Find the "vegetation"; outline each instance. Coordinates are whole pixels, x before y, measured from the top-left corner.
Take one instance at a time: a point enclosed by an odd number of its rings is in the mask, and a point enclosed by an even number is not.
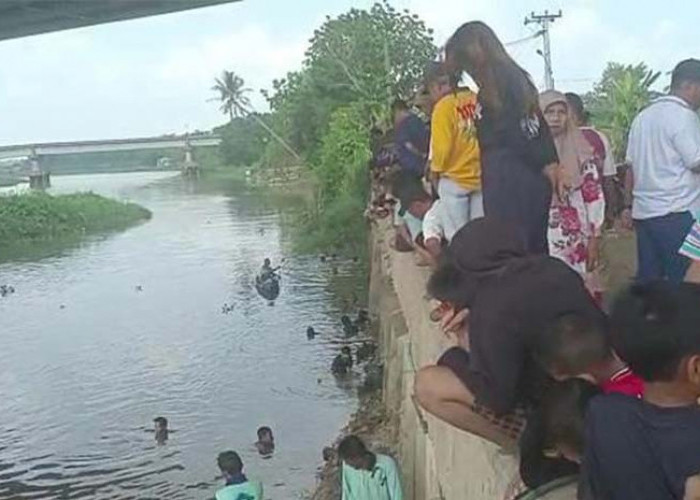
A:
[[[150,218],[151,214],[148,210],[138,205],[109,199],[92,193],[85,193],[53,196],[40,192],[10,196],[0,196],[0,247],[23,241],[69,237],[124,229],[140,221]]]
[[[272,92],[264,93],[272,111],[264,120],[285,140],[268,142],[258,161],[260,165],[278,168],[282,165],[298,164],[300,157],[317,185],[315,199],[298,221],[299,246],[303,250],[327,250],[356,254],[364,249],[366,230],[363,216],[368,190],[369,129],[375,125],[387,125],[390,121],[390,102],[397,97],[412,97],[427,62],[435,57],[437,50],[432,41],[431,30],[416,16],[407,11],[397,11],[386,3],[378,3],[367,10],[353,9],[335,18],[328,18],[313,34],[301,69],[273,82]],[[248,152],[237,146],[238,155],[243,158]]]
[[[633,119],[658,94],[651,89],[660,76],[660,72],[654,72],[643,63],[635,65],[626,65],[612,62],[607,65],[600,81],[594,86],[594,90],[586,96],[596,127],[608,134],[612,142],[616,160],[624,162],[627,146],[627,139]]]

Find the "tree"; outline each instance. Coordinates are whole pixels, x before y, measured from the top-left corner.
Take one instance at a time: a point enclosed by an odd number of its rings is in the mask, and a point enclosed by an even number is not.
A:
[[[220,78],[215,78],[215,84],[211,89],[219,93],[218,101],[221,101],[221,111],[228,115],[231,123],[235,117],[246,115],[246,108],[251,104],[246,94],[252,90],[244,87],[245,83],[243,79],[231,71],[224,70]]]
[[[243,79],[231,71],[223,70],[221,78],[215,78],[215,84],[211,89],[219,93],[218,101],[221,101],[221,111],[229,115],[231,124],[235,117],[250,116],[298,160],[302,159],[291,147],[255,113],[250,111],[250,101],[246,94],[252,90],[244,87],[245,83]]]
[[[624,161],[627,147],[627,140],[632,122],[636,116],[658,93],[651,88],[660,76],[660,72],[651,71],[644,63],[633,65],[626,65],[612,62],[607,65],[600,81],[594,86],[594,90],[586,98],[592,113],[594,124],[609,135],[613,146],[615,157],[618,161]]]
[[[307,152],[320,147],[321,137],[326,131],[334,110],[351,103],[362,102],[369,120],[375,123],[388,121],[389,104],[395,98],[411,98],[418,87],[426,64],[435,57],[437,50],[432,40],[432,32],[418,16],[406,10],[398,11],[385,2],[374,4],[369,10],[353,9],[335,18],[327,17],[325,23],[314,32],[301,70],[287,74],[287,78],[273,82],[273,93],[267,97],[272,110],[278,113],[281,125],[296,146]]]

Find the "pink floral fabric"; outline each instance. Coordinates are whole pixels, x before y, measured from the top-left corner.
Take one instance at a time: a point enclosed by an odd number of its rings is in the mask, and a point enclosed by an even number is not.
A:
[[[561,259],[585,278],[587,273],[586,264],[588,257],[588,247],[590,239],[600,235],[605,215],[605,205],[600,174],[595,161],[592,159],[581,164],[581,176],[583,181],[579,187],[568,191],[566,198],[563,203],[555,202],[550,208],[548,235],[550,255]]]

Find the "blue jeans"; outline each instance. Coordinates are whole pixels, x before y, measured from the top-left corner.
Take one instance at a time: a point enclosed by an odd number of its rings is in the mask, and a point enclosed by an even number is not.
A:
[[[648,219],[639,219],[634,221],[636,230],[638,263],[637,280],[640,284],[660,279],[666,279],[674,283],[682,282],[690,263],[688,258],[679,254],[679,250],[692,226],[694,221],[690,212],[681,212]]]

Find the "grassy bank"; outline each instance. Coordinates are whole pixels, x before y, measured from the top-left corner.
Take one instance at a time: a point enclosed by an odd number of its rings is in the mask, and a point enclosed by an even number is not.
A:
[[[92,193],[86,193],[52,196],[42,192],[10,196],[0,196],[0,246],[26,241],[69,237],[124,229],[140,221],[150,218],[151,214],[148,210],[138,205],[109,199]]]

